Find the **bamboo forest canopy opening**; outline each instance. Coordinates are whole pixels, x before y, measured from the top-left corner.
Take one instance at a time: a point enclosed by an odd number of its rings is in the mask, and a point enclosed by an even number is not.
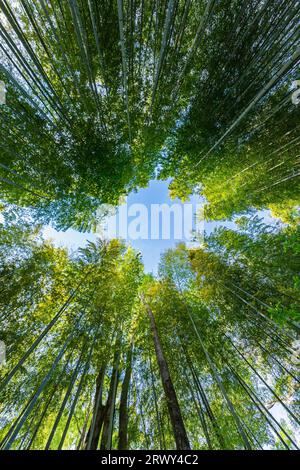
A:
[[[3,216],[0,226],[0,397],[0,447],[8,449],[299,449],[299,329],[300,243],[299,228],[299,128],[300,90],[299,2],[267,0],[152,0],[0,0],[0,210]],[[162,253],[157,276],[146,274],[140,254],[117,237],[109,240],[94,239],[73,254],[41,237],[46,224],[58,230],[95,231],[102,215],[155,180],[169,181],[170,197],[186,202],[195,194],[205,201],[204,209],[196,215],[206,223],[222,222],[224,226],[208,232],[204,240],[194,233],[195,245],[180,243]],[[268,224],[259,211],[268,211],[281,222]]]
[[[188,201],[183,202],[178,198],[170,199],[168,187],[170,180],[163,181],[159,180],[151,180],[148,186],[132,193],[116,208],[105,205],[98,207],[104,209],[98,213],[99,222],[95,232],[83,233],[71,228],[66,231],[59,231],[48,225],[43,227],[42,233],[44,240],[52,240],[56,247],[65,247],[71,252],[86,246],[87,241],[95,241],[99,238],[109,239],[118,238],[123,240],[141,254],[145,272],[157,276],[160,257],[167,249],[175,248],[178,243],[184,243],[190,248],[198,246],[217,228],[225,227],[234,230],[239,230],[239,215],[229,220],[206,221],[200,216],[204,209],[204,199],[195,194],[190,196]],[[247,212],[246,218],[254,215],[270,226],[282,226],[280,219],[272,217],[269,210],[252,211]]]

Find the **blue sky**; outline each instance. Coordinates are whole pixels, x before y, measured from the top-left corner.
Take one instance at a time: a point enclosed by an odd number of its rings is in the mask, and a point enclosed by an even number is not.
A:
[[[173,224],[171,227],[171,238],[168,240],[150,240],[127,240],[128,243],[142,254],[146,272],[152,272],[156,274],[161,253],[170,248],[175,247],[179,240],[174,240],[174,220],[171,219]],[[128,197],[127,204],[129,206],[133,204],[143,204],[148,207],[152,204],[161,204],[165,203],[171,205],[175,203],[182,204],[179,199],[173,200],[170,199],[168,193],[168,181],[160,181],[152,180],[147,188],[141,189],[137,192],[132,194]],[[52,240],[56,246],[62,246],[67,247],[70,251],[74,251],[81,247],[86,246],[87,240],[94,241],[97,239],[97,234],[91,233],[81,233],[72,229],[58,232],[48,225],[43,230],[43,237]],[[211,233],[216,227],[223,226],[230,228],[236,228],[233,222],[221,222],[205,222],[204,227],[207,234]],[[278,419],[285,419],[293,429],[292,425],[287,418],[287,414],[283,407],[278,403],[269,410]],[[264,218],[265,222],[270,224],[276,220],[270,216],[270,212],[266,210],[264,211],[258,211],[258,215]],[[201,199],[197,196],[192,196],[191,201],[194,205],[201,203]],[[299,438],[299,433],[295,431],[295,435]],[[0,224],[1,222],[1,213],[0,215]]]
[[[156,240],[150,239],[138,239],[134,240],[127,238],[126,242],[142,254],[146,272],[152,272],[156,274],[161,253],[168,249],[176,246],[180,240],[174,238],[175,220],[171,217],[171,235],[170,239],[166,240],[161,239],[161,232],[160,239]],[[152,180],[147,187],[129,195],[127,201],[128,208],[134,204],[144,204],[148,209],[148,215],[149,233],[151,224],[150,217],[151,212],[150,209],[151,204],[166,204],[171,205],[176,203],[182,206],[180,199],[170,200],[168,193],[168,181],[162,181]],[[68,247],[72,251],[84,246],[88,240],[93,241],[97,239],[97,234],[91,233],[81,233],[74,230],[70,229],[65,232],[58,232],[48,225],[43,232],[44,238],[51,238],[55,245]],[[214,228],[222,225],[231,228],[235,227],[234,222],[204,222],[204,229],[206,233],[211,233]],[[201,204],[201,200],[199,196],[193,195],[190,200],[193,205],[193,214],[196,209],[196,204]],[[128,217],[128,224],[134,217]],[[261,213],[268,218],[266,212]]]

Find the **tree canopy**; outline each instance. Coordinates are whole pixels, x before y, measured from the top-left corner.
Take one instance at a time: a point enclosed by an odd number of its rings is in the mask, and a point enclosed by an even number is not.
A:
[[[268,0],[86,0],[0,0],[0,82],[5,85],[0,100],[0,339],[6,347],[6,361],[0,364],[0,448],[6,449],[200,449],[299,449],[300,262],[299,203],[299,2]],[[206,221],[235,220],[235,229],[220,227],[192,245],[181,243],[162,254],[157,277],[145,272],[141,255],[120,239],[92,241],[74,253],[45,240],[41,231],[47,223],[60,230],[96,231],[101,204],[117,207],[125,196],[147,186],[151,179],[170,180],[170,195],[186,202],[193,193],[202,196],[206,207],[202,216]],[[268,225],[257,210],[269,210],[278,221]]]
[[[162,256],[157,279],[144,273],[140,255],[117,240],[93,242],[71,257],[65,249],[57,248],[41,239],[37,230],[15,224],[1,228],[0,265],[2,338],[8,346],[6,364],[1,368],[2,425],[1,436],[2,448],[39,449],[43,448],[112,449],[170,449],[174,448],[223,449],[297,448],[297,439],[293,436],[299,424],[298,411],[299,380],[297,376],[297,341],[300,325],[296,306],[299,301],[297,269],[295,258],[299,246],[298,231],[289,237],[286,229],[270,232],[255,218],[250,224],[241,221],[242,233],[219,230],[212,234],[203,248],[189,249],[182,244]],[[283,245],[290,261],[285,270],[273,269],[280,254],[273,249],[279,242]],[[284,413],[281,420],[272,413],[273,406],[280,406]],[[260,269],[252,271],[257,257],[261,258]]]

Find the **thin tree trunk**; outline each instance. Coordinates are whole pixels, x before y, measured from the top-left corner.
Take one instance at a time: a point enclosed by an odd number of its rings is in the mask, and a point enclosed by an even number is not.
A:
[[[181,345],[185,353],[187,362],[192,375],[193,381],[196,387],[196,394],[199,398],[199,404],[201,401],[211,422],[215,433],[219,442],[221,449],[226,449],[226,445],[225,441],[218,424],[217,420],[210,406],[209,402],[207,398],[192,361],[186,348],[183,341],[181,339]]]
[[[116,395],[119,378],[119,372],[120,350],[120,342],[117,338],[116,342],[114,358],[113,363],[113,368],[111,378],[109,391],[106,405],[105,406],[103,422],[103,432],[102,432],[100,449],[103,450],[111,449],[111,442],[112,438],[113,424],[115,405]]]
[[[90,407],[91,403],[90,401],[87,408],[87,412],[84,421],[81,431],[78,443],[77,442],[76,450],[81,450],[83,443],[85,443],[86,432],[89,420],[89,418],[91,414],[91,410]]]
[[[151,379],[151,383],[153,394],[155,411],[156,415],[157,424],[159,439],[160,450],[165,450],[164,433],[163,434],[161,415],[158,408],[158,402],[156,389],[155,384],[154,375],[153,371],[151,358],[150,351],[149,352],[149,362]]]
[[[101,431],[103,422],[104,414],[104,406],[102,402],[103,383],[105,375],[106,365],[102,365],[99,371],[96,381],[96,388],[94,400],[94,404],[92,420],[87,434],[85,445],[85,449],[97,450],[97,449]]]
[[[37,390],[30,399],[25,406],[20,416],[20,421],[18,417],[16,421],[16,427],[14,424],[10,429],[7,434],[8,438],[3,449],[6,450],[10,449],[10,448],[27,418],[30,414],[35,405],[35,404],[47,385],[52,376],[53,373],[59,362],[63,356],[70,342],[73,338],[74,332],[71,332],[67,338],[61,349],[55,359],[53,363],[51,368],[43,379],[40,385]]]
[[[126,450],[128,447],[128,396],[131,377],[132,369],[132,351],[133,347],[132,343],[127,354],[127,361],[125,374],[122,386],[121,396],[120,400],[119,417],[119,435],[118,450]]]
[[[160,374],[167,402],[168,409],[173,429],[177,450],[190,449],[190,446],[185,428],[175,390],[173,384],[169,371],[167,362],[164,355],[155,321],[152,311],[149,306],[145,303],[143,297],[142,300],[146,308],[148,316],[150,320],[151,327]]]

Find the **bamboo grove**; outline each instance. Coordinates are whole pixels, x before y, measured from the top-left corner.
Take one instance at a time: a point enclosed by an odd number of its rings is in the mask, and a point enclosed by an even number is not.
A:
[[[5,102],[0,105],[0,340],[6,344],[6,362],[0,365],[0,449],[120,449],[254,449],[299,449],[300,280],[299,187],[299,126],[300,1],[248,0],[0,0],[0,82],[5,84]],[[162,254],[157,277],[145,273],[141,255],[121,240],[99,240],[71,253],[42,238],[43,225],[50,223],[59,230],[71,228],[84,232],[95,230],[100,204],[118,205],[124,196],[146,186],[151,179],[170,180],[170,195],[186,201],[193,192],[205,198],[205,221],[235,220],[236,229],[218,228],[192,246],[181,243]],[[268,209],[278,222],[268,225],[258,214]]]
[[[293,282],[298,269],[293,260],[293,247],[289,246],[290,265],[283,275],[271,276],[270,269],[274,265],[273,246],[282,238],[288,237],[288,233],[269,233],[268,228],[254,220],[252,230],[256,232],[257,242],[247,235],[248,226],[241,234],[229,233],[226,240],[241,238],[225,246],[222,230],[212,235],[205,248],[189,250],[183,245],[165,253],[160,263],[159,280],[144,274],[139,255],[118,241],[91,243],[73,258],[69,258],[66,252],[40,240],[38,233],[17,225],[3,229],[1,251],[1,317],[6,345],[11,345],[1,383],[2,407],[2,448],[39,449],[75,448],[80,449],[174,448],[225,449],[257,449],[272,445],[278,448],[298,448],[294,433],[299,423],[297,399],[299,392],[299,379],[297,375],[297,316],[292,307],[299,301],[299,291]],[[229,264],[227,260],[239,244],[247,249],[254,242],[256,251],[267,250],[260,271],[253,276],[252,256]],[[284,425],[271,411],[276,404],[284,408],[288,420]],[[221,255],[215,245],[222,246],[226,255]]]

